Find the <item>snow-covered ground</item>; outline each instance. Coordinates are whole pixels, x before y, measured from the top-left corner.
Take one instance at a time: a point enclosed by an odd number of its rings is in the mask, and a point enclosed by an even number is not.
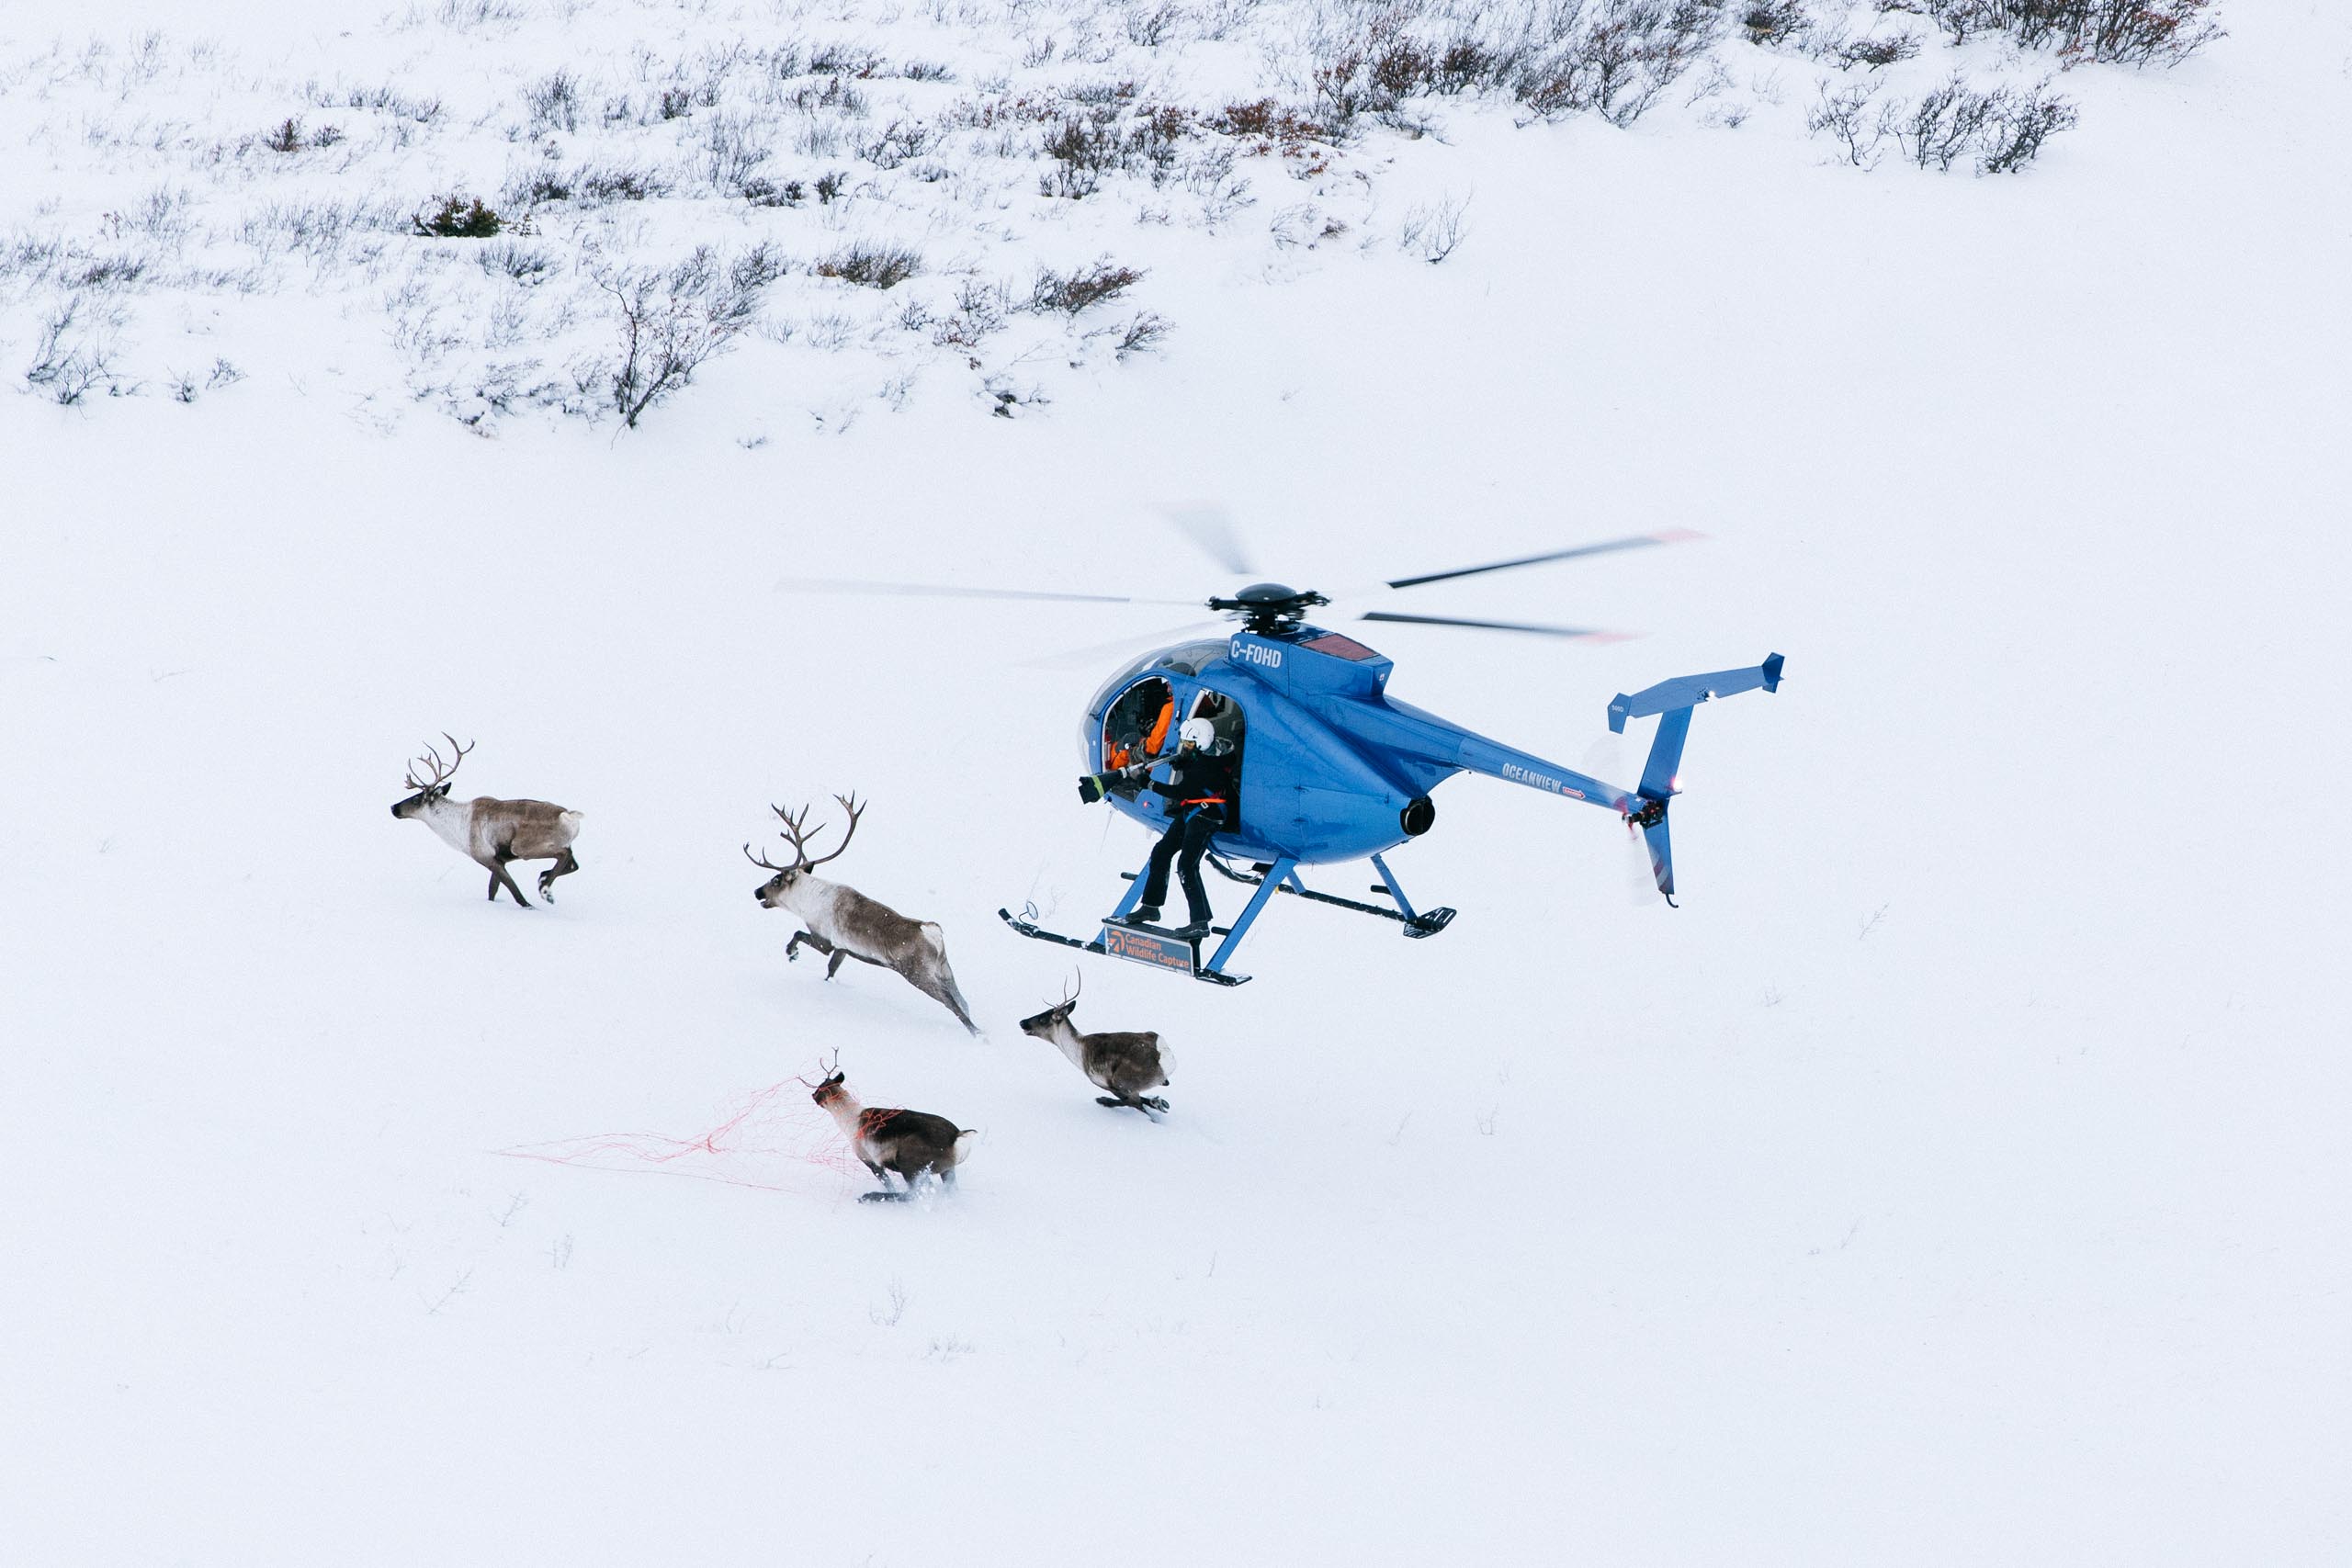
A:
[[[2230,38],[2172,72],[2058,77],[2082,121],[2017,178],[1850,168],[1802,129],[1821,67],[1781,58],[1781,103],[1735,129],[1663,107],[1631,128],[1445,102],[1441,138],[1371,131],[1351,146],[1379,244],[1277,234],[1275,184],[1225,227],[1086,203],[1051,246],[1027,209],[977,276],[1099,254],[1146,266],[1158,353],[1052,361],[1048,401],[994,419],[958,360],[752,335],[628,431],[536,407],[469,425],[386,347],[397,281],[304,265],[254,293],[125,295],[125,363],[186,358],[173,333],[244,378],[185,402],[145,389],[64,408],[17,377],[40,302],[11,294],[0,402],[0,1547],[34,1562],[2336,1562],[2352,1549],[2343,495],[2352,20],[2301,0],[2232,8]],[[1619,826],[1476,779],[1439,791],[1439,828],[1395,863],[1408,890],[1464,911],[1440,941],[1282,905],[1252,934],[1230,993],[1090,959],[1080,1021],[1161,1030],[1180,1053],[1163,1124],[1097,1108],[1091,1089],[1014,1021],[1060,996],[1071,966],[993,918],[1029,899],[1067,928],[1108,907],[1143,838],[1074,800],[1071,737],[1098,662],[1053,656],[1153,627],[1113,607],[831,599],[776,591],[791,576],[882,576],[1175,595],[1232,587],[1159,520],[1184,502],[1229,507],[1271,575],[1326,589],[1626,532],[1695,527],[1707,541],[1426,591],[1434,612],[1579,621],[1648,634],[1591,649],[1364,627],[1400,696],[1559,760],[1627,778],[1589,753],[1615,692],[1781,650],[1777,694],[1698,714],[1677,818],[1679,910],[1630,898]],[[774,842],[768,804],[873,801],[842,877],[939,922],[985,1038],[890,976],[786,964],[743,840]],[[550,797],[586,813],[579,875],[527,914],[388,807],[429,737],[469,739],[458,791]],[[210,28],[232,81],[532,66],[509,35],[425,32],[371,6],[243,6]],[[877,1209],[788,1080],[833,1051],[869,1102],[930,1110],[986,1134],[944,1201]],[[18,139],[0,228],[72,227],[100,162],[121,190],[161,177],[0,97]],[[573,7],[584,57],[720,7]],[[1437,266],[1397,248],[1403,214],[1469,196],[1471,231]],[[939,22],[841,6],[824,36],[891,39]],[[109,0],[111,41],[187,8]],[[695,243],[695,212],[667,212],[646,254]],[[4,15],[12,72],[49,32]]]

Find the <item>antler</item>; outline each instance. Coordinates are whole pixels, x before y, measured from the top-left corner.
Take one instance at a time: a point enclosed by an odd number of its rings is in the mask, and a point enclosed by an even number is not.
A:
[[[820,1074],[820,1082],[831,1077],[838,1069],[838,1047],[832,1053],[832,1060],[829,1062],[821,1060],[816,1065],[816,1069]],[[805,1076],[796,1075],[796,1081],[800,1083],[805,1087],[815,1087]]]
[[[413,760],[405,781],[408,787],[421,791],[436,788],[452,777],[464,758],[473,748],[471,742],[461,746],[447,732],[443,732],[445,739],[452,746],[454,756],[445,764],[436,749],[428,745],[426,756]],[[418,763],[424,764],[433,775],[429,781],[422,782],[414,777]]]
[[[847,827],[840,845],[831,852],[821,857],[810,858],[808,846],[826,829],[822,823],[813,829],[805,826],[810,807],[805,805],[797,814],[772,804],[771,808],[783,824],[780,832],[795,848],[797,869],[812,869],[840,856],[846,850],[856,829],[865,807],[853,795],[846,796],[836,795],[835,798],[848,815]]]
[[[848,814],[847,827],[840,845],[829,854],[811,858],[808,847],[825,829],[824,823],[811,829],[806,826],[811,807],[805,805],[796,813],[772,803],[770,808],[781,822],[780,833],[792,846],[797,856],[794,868],[775,867],[762,857],[753,857],[754,863],[777,872],[788,869],[808,870],[838,857],[850,845],[865,807],[853,795],[833,796]],[[748,857],[752,856],[748,843],[743,850]]]
[[[1082,971],[1074,970],[1072,986],[1068,989],[1062,1006],[1067,1007],[1073,1006],[1082,989]]]
[[[763,853],[753,854],[748,842],[742,844],[742,850],[747,858],[756,866],[773,871],[780,872],[787,868],[775,866]]]
[[[838,858],[847,848],[855,832],[865,807],[853,792],[847,796],[837,795],[833,797],[847,814],[847,823],[842,842],[833,852],[819,860],[808,863],[812,866]]]
[[[784,808],[772,803],[771,809],[783,824],[780,832],[791,844],[796,853],[795,869],[804,869],[814,863],[808,857],[808,843],[825,829],[822,824],[813,830],[806,829],[805,825],[810,807],[806,805],[797,813],[786,812]]]

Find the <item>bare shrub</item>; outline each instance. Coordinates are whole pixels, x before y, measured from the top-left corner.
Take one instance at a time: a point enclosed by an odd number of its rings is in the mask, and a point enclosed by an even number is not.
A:
[[[1329,31],[1313,40],[1306,81],[1309,115],[1329,132],[1345,134],[1361,117],[1393,115],[1406,98],[1435,88],[1442,55],[1405,29],[1398,15],[1377,15],[1359,32]]]
[[[1209,150],[1186,160],[1180,174],[1182,183],[1200,203],[1204,220],[1213,229],[1255,203],[1248,179],[1235,171],[1236,154],[1230,146]]]
[[[1304,113],[1269,98],[1232,103],[1205,119],[1206,128],[1221,134],[1258,144],[1257,151],[1295,153],[1310,143],[1329,142],[1335,133],[1332,129]]]
[[[580,80],[569,71],[559,70],[523,89],[527,117],[526,132],[534,136],[551,130],[571,133],[578,130],[583,101]]]
[[[1997,94],[1974,91],[1958,73],[1909,104],[1891,103],[1882,114],[1882,127],[1918,167],[1948,170],[1956,160],[1974,149],[1999,106]]]
[[[1073,117],[1063,119],[1045,139],[1042,151],[1056,164],[1040,180],[1041,193],[1050,197],[1081,199],[1098,191],[1103,173],[1120,167],[1122,139],[1114,123],[1091,117]]]
[[[1739,25],[1750,42],[1762,46],[1775,46],[1786,43],[1809,30],[1814,23],[1802,0],[1751,0],[1739,9]]]
[[[820,260],[813,269],[817,276],[840,279],[853,284],[887,290],[920,274],[921,255],[910,248],[893,243],[857,242]]]
[[[916,82],[952,83],[956,79],[950,68],[943,63],[916,61],[908,61],[899,67],[899,73],[904,79]]]
[[[516,22],[525,16],[526,8],[520,0],[444,0],[435,16],[442,25],[461,30],[482,26]]]
[[[1172,328],[1164,318],[1150,312],[1141,312],[1121,328],[1117,343],[1114,346],[1114,358],[1123,362],[1134,354],[1158,351]]]
[[[1158,48],[1167,40],[1183,16],[1182,9],[1170,0],[1137,0],[1125,8],[1123,20],[1125,35],[1130,42],[1140,48]]]
[[[145,256],[124,254],[106,256],[94,256],[59,270],[60,281],[75,289],[99,293],[130,288],[137,284],[149,272],[149,262]]]
[[[1860,86],[1834,92],[1825,83],[1820,100],[1807,118],[1807,130],[1837,140],[1849,163],[1867,169],[1878,164],[1883,143],[1892,139],[1906,159],[1921,168],[1947,171],[1962,159],[1972,159],[1979,175],[2019,172],[2035,159],[2049,137],[2075,125],[2078,116],[2073,102],[2051,92],[2047,81],[2022,91],[2004,87],[1982,93],[1956,74],[1915,100],[1893,99],[1878,107],[1871,90]]]
[[[526,288],[534,288],[552,278],[560,270],[559,264],[549,254],[510,240],[483,248],[477,258],[485,276],[500,277]]]
[[[1818,103],[1807,116],[1806,128],[1814,135],[1827,135],[1838,144],[1848,163],[1866,170],[1877,164],[1885,135],[1871,89],[1856,87],[1834,91],[1824,82]]]
[[[884,59],[877,51],[862,45],[837,42],[819,46],[811,51],[808,63],[808,73],[811,74],[868,78],[883,73]]]
[[[1918,0],[1918,5],[1960,43],[1979,33],[2003,32],[2025,48],[2052,48],[2070,63],[2079,61],[2119,63],[2139,67],[2177,64],[2225,34],[2211,15],[2213,0]]]
[[[855,148],[857,154],[879,169],[892,170],[919,156],[936,142],[937,137],[919,120],[892,119],[877,135],[859,140]]]
[[[567,181],[573,199],[592,205],[605,205],[627,201],[640,201],[668,194],[671,187],[668,178],[654,169],[617,165],[583,165],[572,172]]]
[[[1002,328],[1012,308],[1008,289],[1002,284],[986,284],[968,280],[958,288],[956,311],[933,323],[933,341],[937,346],[976,349],[989,335]]]
[[[1144,272],[1115,264],[1106,257],[1091,265],[1062,274],[1050,268],[1040,268],[1034,282],[1027,309],[1039,313],[1052,311],[1073,317],[1116,298],[1145,277]]]
[[[209,372],[175,371],[170,373],[166,384],[173,399],[182,403],[192,403],[204,393],[230,386],[244,378],[243,372],[224,357],[217,357]]]
[[[345,93],[341,101],[342,107],[356,109],[379,110],[398,118],[421,125],[432,123],[441,118],[444,107],[438,97],[411,97],[388,84],[370,89],[353,88]]]
[[[1442,264],[1469,234],[1466,216],[1471,198],[1448,196],[1436,204],[1418,206],[1409,210],[1398,238],[1400,248],[1431,265]]]
[[[601,267],[592,270],[592,280],[612,301],[620,335],[617,362],[604,366],[601,375],[611,405],[632,429],[648,409],[687,385],[702,365],[729,347],[753,322],[762,293],[782,272],[782,265],[765,245],[724,265],[709,246],[702,246],[673,268]]]
[[[870,103],[864,94],[837,75],[829,79],[823,86],[805,85],[797,89],[785,100],[786,104],[806,116],[827,111],[849,118],[865,118],[870,112]]]
[[[798,180],[787,180],[779,184],[763,175],[754,175],[745,182],[738,193],[754,206],[794,208],[801,205],[808,195],[806,186]]]
[[[101,390],[119,397],[132,389],[115,375],[111,331],[119,324],[119,318],[102,311],[87,311],[83,296],[71,294],[43,316],[30,362],[24,372],[25,382],[64,407],[79,404],[93,391]]]
[[[772,154],[772,149],[753,121],[748,118],[717,114],[707,123],[704,140],[707,168],[712,184],[722,191],[742,196],[751,196],[751,186],[760,178],[760,170]]]
[[[502,200],[506,206],[534,208],[549,203],[570,200],[574,193],[570,175],[552,164],[546,164],[522,173],[511,178],[502,194]]]
[[[269,202],[247,214],[239,223],[238,238],[267,255],[284,247],[304,254],[315,263],[323,264],[340,259],[356,233],[395,231],[405,225],[402,209],[366,198],[355,198],[347,202],[323,201]]]
[[[1897,34],[1890,36],[1849,39],[1838,45],[1828,57],[1840,70],[1849,70],[1859,65],[1875,71],[1916,58],[1920,51],[1920,40],[1911,34]]]
[[[1714,40],[1725,0],[1598,0],[1589,10],[1578,5],[1554,14],[1560,18],[1553,41],[1528,49],[1505,85],[1529,109],[1546,119],[1590,110],[1623,129],[1636,121]]]
[[[2047,81],[2025,91],[2003,90],[1992,117],[1980,138],[1981,153],[1977,168],[1980,174],[2018,173],[2035,159],[2048,137],[2075,125],[2079,115],[2071,101],[2050,93]]]

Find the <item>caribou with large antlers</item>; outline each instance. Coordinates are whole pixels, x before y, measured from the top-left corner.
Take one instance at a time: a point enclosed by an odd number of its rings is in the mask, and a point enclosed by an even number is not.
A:
[[[537,886],[541,897],[552,904],[553,881],[580,868],[571,847],[583,820],[582,814],[539,800],[480,797],[461,803],[449,800],[450,779],[473,745],[461,745],[443,732],[454,753],[446,762],[435,747],[412,762],[404,783],[417,792],[390,807],[395,818],[420,819],[446,842],[490,872],[488,897],[494,902],[503,885],[519,906],[530,907],[505,869],[512,861],[552,860],[555,863],[540,874]],[[421,782],[415,775],[420,770],[430,775]]]
[[[1097,1099],[1105,1107],[1136,1109],[1153,1120],[1169,1109],[1166,1100],[1147,1091],[1168,1085],[1171,1056],[1154,1032],[1109,1032],[1083,1034],[1070,1021],[1082,983],[1082,976],[1058,1005],[1020,1021],[1023,1032],[1053,1043],[1096,1086],[1110,1092]]]
[[[814,868],[841,856],[853,838],[865,807],[853,795],[834,797],[847,814],[848,825],[840,844],[831,853],[811,859],[808,847],[824,828],[808,829],[807,805],[797,814],[771,806],[796,856],[792,865],[779,867],[744,844],[745,857],[775,874],[754,892],[763,907],[789,908],[804,924],[787,943],[786,959],[795,961],[804,942],[829,957],[825,978],[831,981],[847,957],[891,970],[951,1011],[971,1034],[978,1033],[948,964],[940,926],[909,919],[852,888],[812,875]]]
[[[865,1109],[844,1087],[844,1075],[837,1067],[838,1052],[834,1063],[820,1065],[819,1070],[829,1075],[813,1087],[812,1100],[834,1117],[856,1156],[882,1185],[880,1190],[861,1194],[861,1201],[903,1201],[914,1195],[918,1179],[928,1172],[946,1187],[954,1184],[955,1173],[977,1131],[961,1129],[953,1122],[936,1115],[902,1109]],[[906,1186],[903,1191],[891,1189],[888,1173],[897,1173]]]

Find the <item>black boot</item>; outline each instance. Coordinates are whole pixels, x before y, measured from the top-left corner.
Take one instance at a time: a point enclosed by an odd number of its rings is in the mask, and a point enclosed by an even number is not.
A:
[[[1162,914],[1159,907],[1148,905],[1138,905],[1126,915],[1119,918],[1119,923],[1130,925],[1156,925]]]

